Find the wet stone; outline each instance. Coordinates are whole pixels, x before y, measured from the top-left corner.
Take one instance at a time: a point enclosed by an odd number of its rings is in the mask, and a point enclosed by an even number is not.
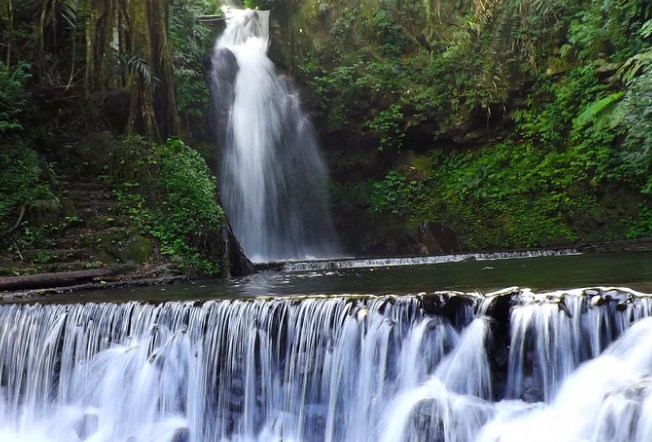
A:
[[[567,297],[563,296],[558,300],[558,304],[559,310],[566,314],[567,317],[572,317],[572,316],[571,312],[566,303],[566,298]]]
[[[595,295],[591,297],[591,306],[593,307],[597,307],[603,305],[604,305],[605,301],[604,300],[601,296],[597,295]]]
[[[188,427],[183,427],[185,428],[180,428],[176,430],[170,442],[189,442],[190,440],[190,433]]]

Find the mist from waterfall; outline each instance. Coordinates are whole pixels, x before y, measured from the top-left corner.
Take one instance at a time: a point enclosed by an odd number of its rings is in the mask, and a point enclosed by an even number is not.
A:
[[[213,58],[213,91],[218,117],[219,144],[222,150],[222,161],[220,187],[222,202],[232,227],[246,254],[254,261],[267,261],[334,257],[337,253],[336,239],[329,209],[328,172],[320,153],[313,126],[302,109],[297,90],[288,77],[278,73],[267,55],[269,40],[269,12],[224,8],[228,26],[216,42]]]

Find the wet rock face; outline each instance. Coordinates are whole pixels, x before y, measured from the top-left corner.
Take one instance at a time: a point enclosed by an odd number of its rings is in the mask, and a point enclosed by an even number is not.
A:
[[[492,396],[494,400],[500,400],[504,398],[505,386],[505,382],[508,371],[510,348],[510,312],[514,303],[512,297],[518,295],[518,290],[505,295],[496,297],[487,310],[487,316],[491,318],[490,327],[490,336],[485,343],[487,353],[493,380],[492,389]]]
[[[235,79],[239,69],[235,55],[228,48],[217,48],[212,59],[212,70],[211,74],[214,80],[211,83],[213,88],[212,95],[214,98],[214,114],[217,121],[217,131],[218,143],[220,147],[224,146],[226,141],[227,127],[229,119],[229,111],[235,99]]]
[[[238,66],[236,58],[232,51],[226,48],[217,48],[213,59],[212,74],[217,83],[216,90],[217,95],[216,100],[225,106],[230,107],[233,96],[233,88],[238,70]]]
[[[227,223],[222,227],[221,234],[221,245],[222,265],[226,276],[236,277],[249,275],[256,271],[254,265],[246,256],[240,244]]]
[[[180,428],[175,431],[175,432],[171,440],[171,442],[189,442],[190,440],[190,433],[188,428]]]
[[[425,255],[434,255],[460,252],[459,242],[455,233],[450,229],[440,224],[429,221],[423,221],[418,228],[418,253]]]
[[[465,312],[467,308],[474,306],[476,299],[469,295],[458,293],[451,293],[443,292],[424,295],[421,299],[422,308],[428,313],[432,315],[446,317],[455,327],[462,328],[465,324]]]

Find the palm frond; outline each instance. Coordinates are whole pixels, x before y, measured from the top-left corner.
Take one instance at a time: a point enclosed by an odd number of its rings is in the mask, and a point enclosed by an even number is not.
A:
[[[647,21],[640,27],[639,33],[642,37],[647,39],[648,38],[652,37],[652,19],[651,19]]]
[[[78,13],[80,8],[80,0],[63,0],[60,5],[61,16],[70,29],[72,30],[76,29],[79,21]]]
[[[118,53],[118,59],[124,71],[132,75],[138,75],[143,81],[145,85],[150,86],[160,81],[157,77],[153,75],[152,70],[148,63],[132,51],[126,51],[124,52]]]
[[[638,76],[646,69],[652,66],[652,47],[647,49],[629,58],[618,71],[617,74],[621,81],[625,84],[629,84],[634,78]]]

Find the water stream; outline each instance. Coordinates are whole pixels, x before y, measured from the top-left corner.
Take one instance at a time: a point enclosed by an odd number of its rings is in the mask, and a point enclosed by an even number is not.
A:
[[[280,442],[516,441],[529,440],[646,441],[652,439],[652,390],[647,389],[652,372],[652,298],[629,288],[598,288],[545,291],[512,288],[490,293],[439,292],[401,295],[282,296],[273,298],[213,299],[162,302],[10,303],[0,304],[0,440],[8,442],[108,441],[113,442]]]
[[[226,8],[227,28],[217,41],[212,59],[213,69],[213,93],[219,118],[220,142],[223,151],[220,190],[224,207],[235,233],[248,256],[254,261],[297,259],[336,256],[337,249],[333,225],[329,210],[328,173],[320,153],[313,126],[301,108],[298,92],[288,77],[277,73],[267,54],[269,35],[268,12]]]

